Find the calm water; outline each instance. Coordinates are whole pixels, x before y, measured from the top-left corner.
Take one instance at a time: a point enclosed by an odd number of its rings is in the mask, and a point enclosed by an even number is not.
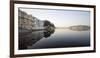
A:
[[[19,35],[19,49],[35,49],[50,48],[60,48],[64,47],[62,48],[67,47],[77,47],[90,46],[90,32],[88,31],[75,31],[67,29],[56,29],[52,31],[45,31],[45,30],[30,32],[32,33],[23,34]]]

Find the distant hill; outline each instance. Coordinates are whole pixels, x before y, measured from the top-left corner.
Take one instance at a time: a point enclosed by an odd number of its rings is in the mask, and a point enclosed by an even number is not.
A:
[[[76,31],[83,31],[90,30],[90,26],[82,25],[74,25],[76,26],[72,26],[68,27],[68,29]]]

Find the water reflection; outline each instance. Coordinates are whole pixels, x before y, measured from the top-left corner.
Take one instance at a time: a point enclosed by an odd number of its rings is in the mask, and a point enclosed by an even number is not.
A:
[[[69,29],[57,29],[50,31],[44,30],[36,31],[29,33],[25,35],[26,34],[19,34],[19,49],[35,49],[50,48],[54,48],[69,47],[79,47],[90,46],[90,31],[89,30],[85,31],[80,31],[82,32],[77,31],[73,31]]]
[[[19,31],[19,49],[26,49],[30,46],[34,44],[38,41],[44,37],[47,38],[51,36],[55,31],[56,30],[49,30],[51,31],[47,30],[38,30],[40,31],[35,31],[27,33],[20,33]]]
[[[51,34],[53,34],[55,30],[56,29],[50,31],[48,30],[44,30],[44,37],[47,38],[51,36]]]

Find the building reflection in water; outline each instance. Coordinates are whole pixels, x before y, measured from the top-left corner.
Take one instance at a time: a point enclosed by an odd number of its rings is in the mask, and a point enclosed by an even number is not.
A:
[[[47,38],[51,36],[55,31],[56,30],[47,31],[49,30],[39,30],[41,31],[36,31],[30,32],[26,34],[27,33],[23,34],[25,33],[21,34],[23,33],[19,33],[19,50],[26,49],[29,47],[27,46],[31,46],[44,37]]]

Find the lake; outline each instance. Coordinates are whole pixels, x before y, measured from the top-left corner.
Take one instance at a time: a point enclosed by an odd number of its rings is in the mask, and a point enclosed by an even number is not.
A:
[[[52,31],[50,31],[42,30],[30,32],[31,33],[23,34],[19,35],[19,50],[28,49],[38,49],[53,48],[60,48],[75,47],[81,47],[90,46],[90,31],[89,30],[85,31],[76,31],[68,29],[56,29]]]

